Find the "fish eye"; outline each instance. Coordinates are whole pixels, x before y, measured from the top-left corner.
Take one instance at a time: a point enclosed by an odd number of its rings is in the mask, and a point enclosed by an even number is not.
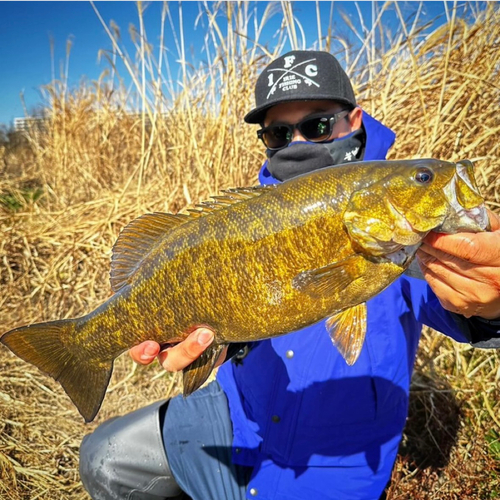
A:
[[[434,177],[433,173],[430,169],[426,168],[422,168],[418,170],[417,171],[414,177],[416,181],[417,182],[421,184],[427,184],[431,183]]]

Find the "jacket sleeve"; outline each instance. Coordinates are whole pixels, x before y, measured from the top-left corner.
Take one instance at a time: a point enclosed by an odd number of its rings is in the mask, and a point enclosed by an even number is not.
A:
[[[459,342],[465,342],[479,348],[500,348],[500,320],[488,320],[477,317],[468,318],[445,310],[432,290],[425,281],[411,277],[403,276],[401,279],[403,296],[413,311],[417,321],[430,327],[450,337]]]
[[[492,320],[476,317],[467,318],[461,315],[451,313],[459,328],[474,347],[485,348],[500,348],[500,319]]]

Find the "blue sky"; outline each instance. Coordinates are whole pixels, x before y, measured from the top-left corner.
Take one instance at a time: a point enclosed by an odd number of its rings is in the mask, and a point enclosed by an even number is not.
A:
[[[39,87],[50,82],[52,77],[52,66],[50,37],[54,43],[54,74],[59,78],[66,59],[66,43],[69,38],[72,44],[69,62],[69,85],[76,85],[84,77],[91,81],[97,79],[107,65],[104,61],[98,62],[98,51],[111,49],[111,42],[90,3],[82,1],[38,2],[0,1],[0,124],[10,124],[14,117],[25,115],[20,96],[22,91],[29,113],[42,101]],[[107,25],[112,20],[120,27],[124,46],[133,52],[128,29],[131,23],[138,26],[137,6],[135,2],[96,2],[96,6]],[[195,28],[196,18],[200,9],[200,2],[182,2],[183,23],[187,47],[194,62],[204,59],[202,43],[206,28],[206,18]],[[315,2],[293,2],[294,10],[312,44],[317,37]],[[159,37],[162,2],[149,2],[144,17],[149,42],[156,46]],[[340,14],[342,10],[359,27],[359,16],[354,2],[334,2],[333,21],[339,31],[348,32]],[[443,2],[425,2],[424,12],[425,18],[441,22],[445,20]],[[260,39],[268,37],[270,44],[281,19],[280,6],[277,2],[277,12]],[[326,25],[328,21],[332,2],[320,2],[322,23]],[[371,19],[372,2],[360,2],[359,6],[366,23]],[[179,26],[178,2],[169,2],[176,32]],[[418,2],[401,2],[402,9],[409,18],[416,9]],[[171,32],[167,32],[165,43],[172,54],[176,53],[175,44]],[[268,2],[252,3],[261,16]]]

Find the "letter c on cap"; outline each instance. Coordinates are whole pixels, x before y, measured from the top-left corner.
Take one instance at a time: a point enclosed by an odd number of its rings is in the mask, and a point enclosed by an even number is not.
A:
[[[305,74],[309,77],[313,77],[317,76],[318,72],[318,70],[317,65],[310,64],[305,67]]]

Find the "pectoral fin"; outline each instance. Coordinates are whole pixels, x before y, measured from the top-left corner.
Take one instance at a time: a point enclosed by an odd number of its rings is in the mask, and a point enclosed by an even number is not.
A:
[[[210,375],[220,355],[225,347],[225,343],[220,345],[211,346],[204,351],[203,354],[187,367],[183,371],[183,395],[186,397],[195,391],[203,385]]]
[[[344,290],[355,280],[362,276],[366,266],[366,260],[361,256],[357,255],[345,259],[341,261],[329,264],[321,268],[305,271],[300,273],[294,278],[293,283],[294,288],[315,297],[319,297],[327,295],[337,294]]]
[[[350,366],[354,364],[358,358],[362,348],[366,334],[367,322],[367,311],[366,304],[363,303],[345,310],[329,318],[326,322],[326,327],[333,343]]]

